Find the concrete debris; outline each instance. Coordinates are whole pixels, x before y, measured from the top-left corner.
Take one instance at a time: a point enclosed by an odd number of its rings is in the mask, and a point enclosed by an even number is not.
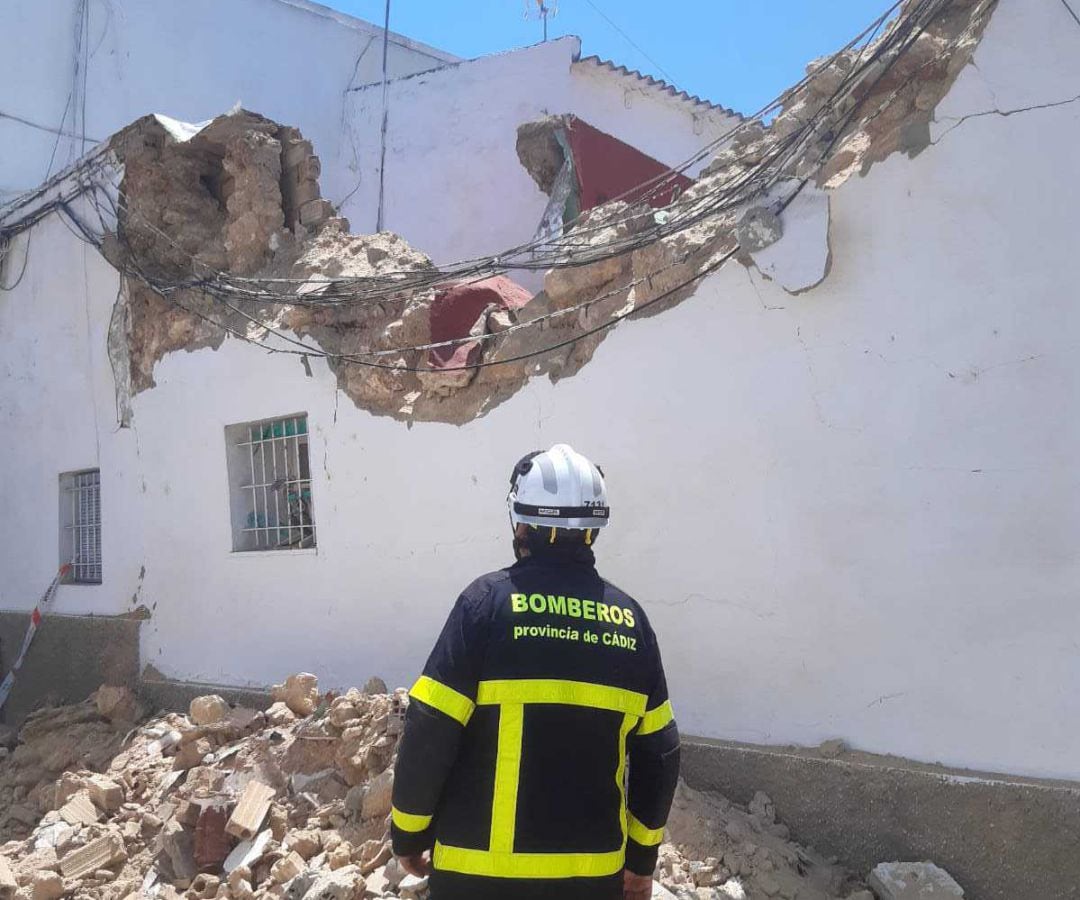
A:
[[[165,714],[122,731],[100,715],[95,697],[79,705],[38,711],[26,722],[14,751],[0,763],[0,817],[7,842],[0,846],[0,899],[54,900],[63,895],[88,900],[125,900],[142,895],[174,900],[357,900],[361,897],[426,900],[428,880],[407,875],[391,854],[389,839],[390,803],[395,759],[408,693],[375,692],[376,682],[338,694],[319,695],[315,676],[300,672],[280,684],[283,716],[217,705],[218,697],[197,698],[190,708],[197,715]],[[745,808],[679,784],[655,878],[654,900],[840,900],[870,900],[861,881],[832,861],[792,841],[770,798],[759,791]],[[909,884],[915,870],[924,884],[939,884],[922,864],[887,864],[875,870],[876,885]],[[201,741],[208,749],[199,765],[177,769],[173,760]],[[930,894],[881,893],[882,900],[921,898]],[[298,715],[286,702],[311,709]],[[82,814],[64,816],[74,803]]]
[[[124,801],[124,789],[112,779],[99,774],[91,774],[85,779],[90,800],[98,807],[108,813],[115,812]]]
[[[98,712],[103,717],[113,722],[133,722],[141,718],[142,713],[140,705],[133,692],[128,687],[104,685],[98,689],[95,695],[95,700]]]
[[[10,900],[15,894],[19,886],[14,874],[9,864],[5,858],[0,857],[0,900]]]
[[[944,900],[951,897],[964,898],[964,892],[960,885],[944,870],[930,862],[885,862],[877,865],[870,874],[869,884],[880,900]]]
[[[821,756],[827,759],[831,759],[836,758],[848,752],[850,748],[844,740],[836,738],[824,741],[819,745],[818,750]]]
[[[389,849],[389,802],[400,720],[408,695],[349,691],[337,696],[319,695],[315,676],[303,672],[282,682],[282,705],[290,720],[274,724],[266,713],[231,708],[217,697],[196,698],[189,715],[167,714],[121,732],[99,713],[96,698],[75,706],[39,711],[28,720],[15,750],[0,765],[0,789],[7,841],[0,849],[0,895],[55,900],[61,893],[89,900],[122,900],[141,891],[160,898],[218,898],[293,897],[303,900],[361,897],[366,883],[382,883],[386,889],[370,896],[397,897],[405,873],[395,873]],[[200,764],[177,771],[174,759],[202,741],[208,751]],[[404,896],[422,900],[426,885],[406,881]],[[62,818],[60,810],[75,804],[83,814]],[[355,804],[345,803],[350,784],[359,793]],[[301,716],[285,705],[310,710]]]
[[[385,694],[389,693],[386,683],[383,679],[377,676],[372,676],[365,684],[361,691],[365,694]]]
[[[109,867],[126,859],[126,853],[121,835],[115,832],[104,835],[64,855],[60,862],[60,867],[64,877],[76,879]]]
[[[196,725],[203,726],[212,724],[220,721],[227,715],[229,707],[225,700],[217,695],[207,695],[194,698],[189,707],[189,716]]]
[[[745,809],[719,796],[695,791],[680,781],[668,824],[665,843],[661,848],[658,870],[659,882],[679,900],[746,898],[757,900],[773,897],[804,900],[834,900],[844,898],[864,885],[848,871],[812,850],[790,841],[787,827],[777,821],[775,807],[768,796],[759,791]]]
[[[95,824],[101,817],[101,813],[91,800],[89,791],[83,790],[73,795],[59,810],[60,817],[69,824],[79,826]]]
[[[63,878],[57,873],[50,871],[45,871],[34,874],[31,889],[31,900],[59,900],[66,892]]]
[[[516,150],[520,163],[530,175],[543,193],[551,195],[556,179],[567,160],[563,144],[557,136],[565,126],[565,116],[550,116],[538,120],[522,124],[517,128]]]
[[[274,685],[271,691],[272,698],[276,701],[283,702],[295,714],[299,716],[306,716],[314,712],[319,700],[318,681],[316,676],[309,673],[299,673],[291,676],[282,684]]]

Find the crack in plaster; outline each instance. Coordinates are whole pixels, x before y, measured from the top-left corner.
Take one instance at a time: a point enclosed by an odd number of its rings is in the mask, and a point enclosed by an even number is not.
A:
[[[992,109],[968,114],[958,117],[943,117],[940,121],[953,121],[952,125],[946,129],[935,139],[931,141],[931,145],[937,145],[949,134],[971,119],[983,118],[989,116],[997,116],[1005,118],[1022,113],[1055,108],[1069,105],[1080,101],[1080,93],[1077,96],[1067,99],[1006,110]]]

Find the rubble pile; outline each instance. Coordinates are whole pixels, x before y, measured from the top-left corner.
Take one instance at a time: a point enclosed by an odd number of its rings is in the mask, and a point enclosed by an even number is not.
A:
[[[303,339],[323,354],[342,391],[361,408],[402,419],[465,423],[523,388],[530,374],[527,360],[481,369],[453,367],[441,371],[424,349],[412,349],[433,341],[432,305],[458,286],[452,279],[441,280],[431,260],[393,232],[351,235],[348,223],[319,192],[320,160],[298,130],[241,109],[195,130],[157,115],[142,118],[112,138],[111,146],[123,168],[117,230],[105,238],[105,255],[125,276],[113,317],[119,339],[110,341],[110,356],[120,390],[135,393],[154,387],[153,368],[166,354],[180,350],[217,349],[229,334],[281,347],[269,329]],[[526,297],[485,309],[452,340],[493,335],[544,310],[543,299]],[[469,345],[469,362],[504,360],[548,343],[542,328]],[[309,358],[303,357],[305,371],[311,375]]]
[[[770,797],[759,791],[745,809],[718,795],[698,792],[680,781],[668,822],[665,843],[661,848],[656,876],[662,891],[654,891],[654,900],[766,900],[773,897],[788,900],[873,900],[861,882],[833,860],[791,841],[787,827],[778,821]]]
[[[298,674],[274,688],[275,703],[265,712],[231,707],[217,695],[195,698],[187,715],[167,714],[135,726],[130,717],[138,710],[129,692],[121,691],[127,708],[118,712],[112,700],[118,689],[104,688],[84,704],[40,711],[29,719],[19,735],[21,743],[0,762],[0,796],[4,805],[0,853],[0,897],[28,900],[56,900],[62,896],[103,900],[141,897],[230,898],[276,897],[294,900],[419,895],[425,883],[407,876],[391,858],[388,835],[393,765],[407,700],[404,690],[390,695],[378,680],[339,696],[321,695],[314,675]]]
[[[389,826],[394,765],[408,699],[403,688],[390,693],[380,678],[340,695],[320,693],[316,676],[299,672],[272,689],[273,704],[265,711],[233,707],[216,694],[194,698],[186,715],[168,712],[138,723],[143,711],[127,689],[103,687],[84,704],[39,710],[26,721],[13,750],[0,749],[0,896],[4,900],[134,900],[145,896],[169,900],[355,900],[396,897],[425,900],[427,880],[406,874],[390,853]],[[679,783],[655,877],[654,900],[874,900],[865,885],[831,859],[791,841],[767,796],[758,792],[747,809]],[[919,879],[942,885],[949,876],[929,864],[882,864],[872,875],[884,890]],[[909,894],[880,893],[889,900]]]

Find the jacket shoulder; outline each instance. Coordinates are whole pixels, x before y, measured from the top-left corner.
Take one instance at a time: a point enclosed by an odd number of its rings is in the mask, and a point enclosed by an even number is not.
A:
[[[489,600],[510,581],[510,571],[507,567],[480,576],[472,581],[462,592],[461,597],[467,602],[473,605],[481,604]]]

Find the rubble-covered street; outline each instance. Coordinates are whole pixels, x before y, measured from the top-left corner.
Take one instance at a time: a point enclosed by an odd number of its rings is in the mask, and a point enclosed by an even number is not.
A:
[[[426,896],[426,881],[406,874],[391,856],[388,831],[394,763],[408,697],[403,688],[390,693],[378,678],[339,696],[320,693],[314,675],[296,674],[274,688],[275,703],[265,711],[231,706],[215,694],[193,699],[188,714],[146,715],[129,689],[104,686],[83,704],[43,708],[31,716],[17,735],[7,734],[0,776],[0,898],[22,900],[124,900],[137,897],[320,900]],[[768,900],[871,900],[864,881],[832,860],[792,840],[765,793],[757,794],[748,809],[679,784],[657,870],[654,897],[660,900]]]

